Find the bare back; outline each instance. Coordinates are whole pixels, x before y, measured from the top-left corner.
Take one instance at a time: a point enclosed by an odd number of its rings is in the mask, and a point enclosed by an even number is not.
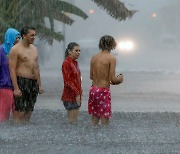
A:
[[[10,56],[10,59],[12,59],[14,66],[16,71],[16,75],[19,76],[28,78],[33,79],[37,78],[36,77],[37,62],[38,55],[37,54],[37,50],[35,46],[31,44],[29,47],[25,47],[20,43],[16,45],[12,51],[12,58]]]
[[[107,51],[103,51],[93,56],[91,60],[90,77],[92,80],[92,84],[93,86],[102,87],[108,87],[110,86],[110,82],[112,77],[115,77],[115,71],[116,59],[110,54],[111,53]]]

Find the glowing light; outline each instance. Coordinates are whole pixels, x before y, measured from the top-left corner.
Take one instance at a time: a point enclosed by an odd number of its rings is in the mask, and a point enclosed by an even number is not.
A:
[[[155,14],[154,12],[152,15],[153,18],[156,18],[157,16],[156,12]]]
[[[94,14],[94,10],[92,9],[90,9],[89,12],[90,14]]]
[[[134,51],[135,47],[134,42],[129,40],[125,40],[127,41],[120,41],[117,46],[118,48],[121,52],[130,52]]]

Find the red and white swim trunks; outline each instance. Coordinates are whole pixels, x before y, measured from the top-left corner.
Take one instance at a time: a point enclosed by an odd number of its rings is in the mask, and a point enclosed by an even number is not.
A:
[[[100,87],[91,86],[89,94],[88,109],[88,113],[94,116],[101,118],[111,118],[112,114],[111,109],[111,101],[110,88],[98,88]]]

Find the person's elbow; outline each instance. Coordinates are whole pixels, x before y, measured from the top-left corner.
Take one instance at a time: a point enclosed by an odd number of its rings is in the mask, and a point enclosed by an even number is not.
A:
[[[116,85],[117,83],[117,81],[116,80],[112,80],[111,78],[110,83],[112,85]]]
[[[90,75],[90,79],[93,80],[93,75]]]

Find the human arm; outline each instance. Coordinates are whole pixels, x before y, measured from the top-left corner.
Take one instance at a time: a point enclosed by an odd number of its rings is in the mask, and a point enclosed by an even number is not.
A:
[[[8,59],[9,57],[9,66],[10,74],[12,82],[14,89],[14,96],[16,96],[20,97],[22,94],[22,93],[19,88],[17,81],[17,78],[16,71],[18,60],[17,62],[18,57],[18,53],[17,53],[16,49],[12,48],[11,50]]]
[[[45,91],[44,90],[41,83],[40,72],[39,64],[38,63],[37,74],[37,82],[39,86],[39,94],[41,94]]]
[[[77,95],[76,98],[76,102],[80,107],[82,100],[82,95]]]
[[[64,82],[64,84],[65,86],[70,88],[76,96],[80,95],[82,94],[81,85],[80,86],[81,82],[81,78],[80,80],[81,77],[77,70],[75,68],[70,62],[66,61],[65,61],[62,66],[62,71]]]
[[[1,57],[2,53],[1,55],[2,52],[0,50],[0,68],[2,64],[1,63],[2,59],[1,61],[2,58]]]
[[[124,78],[123,79],[123,74],[119,74],[116,78],[118,78],[116,79],[120,81],[120,83],[116,82],[112,83],[110,80],[110,84],[113,85],[117,85],[123,82]]]
[[[90,64],[90,79],[93,80],[93,59],[92,57]]]
[[[38,62],[38,58],[37,56],[36,63],[36,77],[39,88],[39,94],[42,94],[44,92],[41,82],[40,72],[40,68]]]
[[[123,82],[123,76],[124,75],[120,74],[117,76],[115,76],[116,61],[116,60],[113,56],[112,59],[110,61],[110,77],[109,75],[110,79],[110,84],[115,85],[117,85]]]

